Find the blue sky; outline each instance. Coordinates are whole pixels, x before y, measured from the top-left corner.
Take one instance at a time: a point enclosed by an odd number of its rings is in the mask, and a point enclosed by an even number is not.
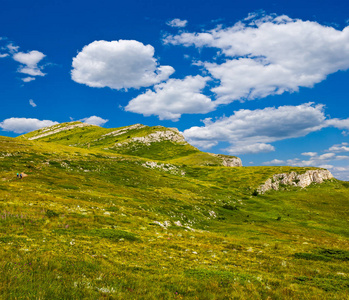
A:
[[[52,124],[77,120],[112,128],[140,123],[151,126],[158,125],[178,128],[192,144],[205,151],[237,155],[242,158],[244,165],[274,165],[319,166],[328,168],[338,179],[349,180],[349,92],[347,88],[349,80],[349,5],[344,1],[182,1],[79,1],[28,1],[2,0],[0,14],[0,126],[2,135],[14,136]]]

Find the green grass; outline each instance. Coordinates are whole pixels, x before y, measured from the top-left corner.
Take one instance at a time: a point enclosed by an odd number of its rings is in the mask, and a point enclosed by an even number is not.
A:
[[[313,184],[305,189],[286,186],[284,190],[253,196],[253,191],[274,174],[294,171],[305,172],[309,168],[277,167],[248,167],[230,168],[218,166],[215,162],[205,163],[210,156],[198,153],[191,154],[168,161],[184,173],[175,173],[165,169],[144,167],[148,158],[112,153],[97,147],[84,148],[46,142],[0,137],[0,288],[0,298],[5,299],[347,299],[349,291],[349,236],[348,223],[349,201],[349,183],[331,179],[320,185]],[[21,180],[16,178],[16,172],[23,172],[29,175]],[[94,126],[83,130],[94,134]]]

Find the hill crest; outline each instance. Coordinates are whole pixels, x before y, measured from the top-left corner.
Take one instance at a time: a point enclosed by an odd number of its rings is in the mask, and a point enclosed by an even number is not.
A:
[[[34,131],[21,136],[20,139],[33,140],[37,140],[45,142],[51,142],[68,146],[89,149],[94,149],[114,153],[130,155],[162,161],[170,161],[192,165],[228,166],[229,167],[242,166],[241,159],[234,156],[215,154],[203,152],[188,143],[177,128],[169,128],[161,126],[154,126],[152,127],[141,124],[137,124],[116,128],[105,128],[80,122],[70,122],[59,124]]]

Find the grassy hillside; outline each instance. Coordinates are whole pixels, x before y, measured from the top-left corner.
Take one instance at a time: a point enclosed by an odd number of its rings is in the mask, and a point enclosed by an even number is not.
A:
[[[102,145],[90,143],[91,148],[64,146],[92,140],[92,135],[100,136],[111,131],[94,126],[75,129],[83,132],[77,137],[74,133],[66,143],[66,137],[51,136],[51,143],[41,141],[0,137],[0,263],[0,298],[7,299],[347,299],[349,291],[349,232],[348,228],[349,206],[349,183],[333,179],[320,185],[312,185],[305,189],[284,186],[282,190],[254,196],[256,188],[274,174],[295,171],[301,173],[310,168],[272,167],[239,167],[199,166],[192,162],[201,154],[194,153],[170,160],[153,162],[151,158],[118,154]],[[15,178],[18,171],[29,175],[21,179]]]
[[[200,165],[222,165],[222,159],[221,159],[200,151],[196,148],[186,142],[177,130],[160,126],[151,127],[139,124],[111,129],[107,129],[79,122],[68,122],[48,127],[31,132],[20,137],[20,139],[27,140],[36,140],[87,149],[101,150],[107,152],[130,155],[147,158],[155,160],[170,161]],[[165,136],[156,137],[159,133]]]

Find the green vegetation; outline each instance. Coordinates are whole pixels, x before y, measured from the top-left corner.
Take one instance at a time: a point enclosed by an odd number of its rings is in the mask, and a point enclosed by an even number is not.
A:
[[[347,299],[349,292],[349,183],[332,179],[320,185],[314,184],[304,189],[288,186],[281,190],[259,195],[253,192],[275,173],[304,172],[310,168],[276,167],[221,167],[215,157],[200,152],[180,151],[169,143],[152,146],[153,156],[139,150],[122,154],[102,149],[107,146],[90,142],[90,146],[69,147],[63,137],[48,136],[42,141],[0,137],[0,298],[9,299]],[[87,143],[100,135],[97,131],[109,132],[113,130],[92,126],[73,129],[69,141]],[[170,160],[161,158],[161,152],[174,150]],[[21,179],[16,178],[16,172],[25,172],[28,176]],[[127,136],[133,136],[151,128],[144,127]],[[154,157],[158,160],[156,166],[146,163]],[[39,133],[29,133],[27,138]]]

